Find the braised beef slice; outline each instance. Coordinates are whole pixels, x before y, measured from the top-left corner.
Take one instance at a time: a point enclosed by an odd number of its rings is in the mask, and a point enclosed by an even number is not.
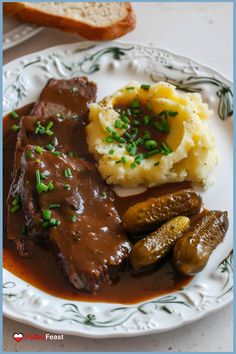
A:
[[[84,146],[84,139],[80,138],[83,133],[83,124],[87,121],[88,108],[88,104],[95,101],[96,97],[96,84],[90,81],[85,77],[77,77],[69,80],[60,80],[50,79],[43,90],[39,99],[33,107],[31,114],[40,115],[37,117],[29,117],[23,118],[20,124],[20,129],[18,135],[14,160],[14,168],[12,174],[12,181],[7,202],[8,206],[8,210],[10,210],[13,201],[17,192],[18,184],[19,171],[18,171],[20,160],[26,144],[32,144],[42,146],[51,141],[49,135],[34,135],[33,131],[36,121],[42,121],[42,126],[49,120],[47,117],[57,115],[58,119],[53,128],[57,130],[57,134],[63,134],[63,140],[61,136],[60,148],[69,141],[72,149],[74,144],[80,139],[79,150],[77,145],[76,152],[83,154]],[[18,226],[18,216],[21,211],[13,216],[9,211],[7,218],[8,239],[15,239],[16,244],[18,249],[22,249],[21,243],[24,239],[19,232],[15,231]],[[63,117],[71,117],[76,120],[67,122],[62,122]],[[30,121],[32,118],[32,124]]]
[[[44,116],[47,121],[49,116],[53,116],[57,117],[59,123],[64,117],[76,120],[77,129],[73,137],[76,136],[76,141],[79,139],[82,132],[81,125],[83,126],[87,121],[87,117],[89,109],[88,106],[89,103],[95,102],[97,88],[95,83],[88,81],[87,77],[77,77],[69,80],[62,80],[50,79],[42,91],[38,100],[35,104],[31,112],[30,116],[38,116],[38,118],[32,118],[34,121],[31,125],[30,120],[26,118],[20,125],[16,147],[13,177],[15,177],[18,163],[25,145],[31,143],[28,139],[34,125],[36,120],[44,122]],[[41,144],[45,144],[45,135]],[[33,139],[37,140],[34,134]],[[61,127],[57,132],[61,131]],[[32,144],[36,145],[36,141]],[[38,136],[39,139],[43,136]]]
[[[87,154],[87,149],[85,140],[81,139],[81,136],[84,132],[84,124],[79,118],[61,118],[57,116],[46,117],[42,116],[25,116],[21,118],[20,126],[20,130],[18,134],[16,148],[14,166],[16,172],[18,169],[22,153],[24,150],[26,144],[44,147],[51,146],[47,147],[55,151],[61,151],[67,154],[70,153],[76,154],[85,157]],[[53,133],[52,135],[37,133],[38,123],[43,127],[47,127],[49,123],[53,125],[50,129]]]
[[[81,118],[87,119],[88,107],[88,103],[95,101],[96,95],[96,85],[92,82],[88,81],[87,77],[78,77],[67,80],[62,80],[50,79],[45,87],[42,91],[38,101],[34,107],[32,111],[32,115],[39,115],[48,116],[56,114],[61,114],[67,116],[78,116]]]
[[[80,159],[63,154],[56,156],[46,150],[41,153],[39,162],[33,146],[27,145],[21,161],[21,172],[18,191],[20,195],[30,238],[35,239],[45,237],[53,244],[61,260],[68,278],[76,288],[92,291],[97,290],[101,284],[110,280],[113,274],[122,267],[130,251],[130,245],[123,230],[120,218],[113,205],[113,197],[109,187],[103,181],[93,165]],[[41,181],[46,185],[51,182],[54,189],[39,193],[36,181],[36,171],[40,172],[45,178]],[[57,220],[58,225],[50,227],[49,222],[43,218],[42,210],[51,210],[50,219]],[[70,177],[64,172],[70,170]],[[33,156],[29,157],[31,151]]]

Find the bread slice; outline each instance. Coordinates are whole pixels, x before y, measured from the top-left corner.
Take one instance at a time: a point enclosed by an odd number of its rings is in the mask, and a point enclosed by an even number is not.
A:
[[[25,21],[33,23],[42,26],[54,27],[66,31],[78,34],[90,40],[111,40],[119,37],[134,29],[136,22],[135,16],[131,4],[127,2],[44,2],[3,2],[4,14],[15,16]]]

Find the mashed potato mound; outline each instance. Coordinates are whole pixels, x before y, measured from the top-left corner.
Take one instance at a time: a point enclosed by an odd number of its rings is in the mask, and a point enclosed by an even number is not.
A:
[[[208,108],[207,104],[203,103],[200,93],[184,93],[177,90],[175,86],[163,82],[159,82],[153,85],[141,85],[133,81],[110,96],[105,98],[100,103],[90,104],[89,122],[87,129],[87,137],[89,149],[98,162],[98,169],[104,180],[109,184],[114,184],[126,187],[135,187],[142,184],[151,187],[167,183],[189,181],[206,186],[208,177],[216,165],[218,160],[213,136],[208,125],[208,119],[211,113]],[[142,115],[141,119],[144,131],[139,137],[144,138],[141,144],[137,149],[138,133],[129,139],[131,130],[137,133],[140,127],[139,117],[136,113],[135,124],[133,116],[129,116],[130,110],[126,111],[127,107],[131,107],[132,112],[139,112],[139,105],[151,111],[146,122]],[[165,136],[164,142],[157,141],[157,147],[153,141],[153,120],[155,116],[160,118],[156,132]],[[147,132],[151,126],[151,135]],[[153,143],[145,143],[150,139]],[[125,112],[122,117],[122,108]]]

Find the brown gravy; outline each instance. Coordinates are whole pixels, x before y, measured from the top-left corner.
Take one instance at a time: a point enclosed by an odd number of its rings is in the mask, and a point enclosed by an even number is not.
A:
[[[61,270],[55,257],[51,250],[44,245],[35,245],[29,244],[31,256],[25,258],[18,255],[13,241],[7,239],[5,231],[4,233],[4,242],[3,263],[4,267],[17,276],[34,286],[48,293],[57,297],[73,300],[106,302],[128,304],[132,304],[181,289],[189,283],[192,278],[183,276],[176,273],[168,259],[163,262],[153,271],[146,272],[138,275],[131,272],[122,272],[112,285],[107,285],[98,292],[93,294],[76,290],[68,281]],[[4,161],[4,232],[6,227],[6,199],[10,185],[16,139],[16,135],[11,128],[13,124],[19,124],[8,114],[3,121],[4,143],[4,149],[3,153]],[[150,189],[139,195],[121,198],[117,196],[115,202],[118,210],[121,216],[130,205],[147,198],[151,196],[160,195],[168,191],[176,191],[182,188],[190,186],[186,183],[181,184],[172,184]],[[28,114],[32,105],[29,105],[16,111],[19,116]],[[19,215],[16,223],[20,225],[24,224],[24,220],[19,220]]]

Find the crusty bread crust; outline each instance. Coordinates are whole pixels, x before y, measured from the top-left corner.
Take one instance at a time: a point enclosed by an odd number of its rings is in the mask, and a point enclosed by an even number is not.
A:
[[[4,14],[17,17],[27,22],[31,22],[38,25],[43,26],[52,27],[60,29],[64,31],[78,34],[83,37],[92,40],[110,40],[118,38],[131,31],[135,28],[136,22],[135,14],[134,14],[132,6],[130,3],[125,3],[127,11],[126,17],[116,22],[109,26],[102,27],[98,26],[93,26],[83,22],[69,18],[49,13],[48,14],[44,12],[30,7],[30,2],[28,6],[24,3],[16,2],[4,2],[3,5]]]

